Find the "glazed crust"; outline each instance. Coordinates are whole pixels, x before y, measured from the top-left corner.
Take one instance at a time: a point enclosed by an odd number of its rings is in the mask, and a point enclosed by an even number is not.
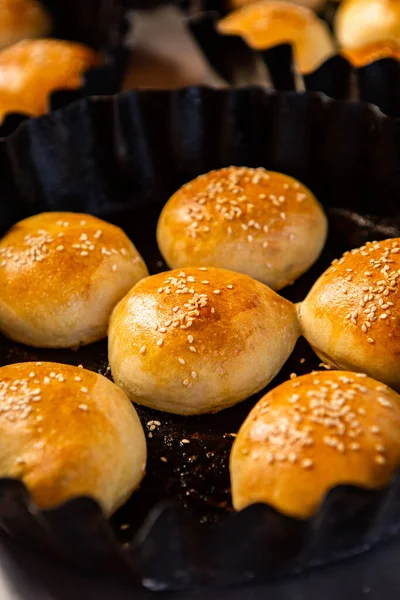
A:
[[[400,60],[400,43],[396,41],[380,41],[365,45],[359,48],[353,48],[346,51],[343,54],[355,67],[360,68],[378,60],[389,58]]]
[[[146,267],[135,247],[121,229],[90,215],[75,213],[43,213],[17,223],[0,241],[0,330],[13,340],[37,347],[72,347],[90,343],[106,336],[110,315],[116,304],[137,281],[148,274]]]
[[[49,107],[49,95],[54,91],[64,89],[76,89],[83,85],[85,71],[98,64],[99,60],[95,52],[91,49],[80,44],[52,39],[24,40],[0,52],[0,123],[8,113],[21,113],[33,116],[38,116],[47,112]]]
[[[384,40],[396,42],[400,41],[400,3],[396,0],[343,0],[339,5],[335,18],[335,34],[342,48],[347,49],[355,49]]]
[[[187,268],[154,275],[139,282],[117,306],[111,318],[109,333],[109,360],[115,382],[123,388],[132,401],[163,411],[186,415],[217,412],[250,396],[264,387],[278,372],[292,351],[299,334],[295,310],[292,304],[262,284],[246,276],[220,269],[210,268]]]
[[[169,200],[162,211],[157,228],[157,238],[160,249],[170,268],[180,268],[188,266],[214,266],[244,273],[277,290],[291,283],[309,268],[319,256],[325,242],[327,233],[327,219],[320,205],[310,190],[292,177],[260,168],[229,167],[202,175],[179,189]]]
[[[106,513],[110,514],[123,504],[139,484],[145,472],[146,458],[146,444],[144,432],[135,409],[121,390],[101,375],[75,367],[53,363],[25,363],[5,366],[0,369],[0,477],[20,478],[29,489],[36,503],[43,508],[50,508],[76,496],[88,495],[99,501]]]
[[[0,0],[0,49],[18,42],[23,39],[30,39],[44,36],[50,33],[51,27],[51,19],[41,2],[34,0]]]
[[[298,68],[304,74],[312,72],[328,59],[335,54],[335,46],[327,25],[311,10],[305,7],[281,0],[263,0],[253,4],[249,4],[229,14],[218,23],[218,29],[222,34],[231,35],[241,35],[251,47],[257,50],[263,50],[284,43],[291,43],[294,47],[295,61]]]
[[[362,371],[396,389],[400,389],[400,372],[399,368],[400,350],[400,238],[365,244],[367,245],[348,252],[339,260],[334,261],[331,266],[316,282],[305,299],[297,308],[302,332],[315,351],[326,363],[338,368]]]
[[[306,519],[316,512],[327,492],[338,484],[351,484],[366,488],[376,489],[387,485],[400,462],[400,396],[382,384],[361,374],[338,371],[326,371],[307,375],[285,382],[264,396],[253,409],[240,429],[232,449],[230,463],[233,502],[237,511],[256,502],[265,502],[285,514]]]

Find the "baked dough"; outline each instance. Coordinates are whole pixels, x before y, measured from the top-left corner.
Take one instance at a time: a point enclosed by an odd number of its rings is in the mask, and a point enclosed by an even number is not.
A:
[[[399,42],[389,41],[383,41],[371,43],[358,48],[353,48],[343,52],[344,55],[354,67],[359,68],[363,67],[378,60],[390,58],[397,60],[400,60],[400,39]]]
[[[162,211],[157,228],[157,238],[160,249],[170,268],[178,268],[190,266],[211,266],[229,269],[249,275],[277,290],[291,283],[309,268],[319,256],[327,236],[327,219],[320,205],[309,189],[292,177],[260,168],[231,167],[207,173],[186,184],[171,197]]]
[[[299,318],[302,332],[323,362],[338,368],[362,371],[396,389],[400,389],[400,371],[399,367],[400,347],[400,238],[375,242],[369,242],[363,247],[346,252],[339,260],[333,261],[332,265],[316,282],[305,299],[298,307]]]
[[[387,41],[400,42],[400,3],[396,0],[343,0],[339,5],[335,18],[335,34],[341,46],[345,49],[356,49],[376,42]]]
[[[114,310],[109,327],[109,360],[115,382],[125,390],[129,398],[136,403],[167,412],[186,415],[216,412],[240,402],[265,387],[279,371],[291,352],[299,335],[296,313],[293,305],[262,284],[246,276],[221,269],[201,267],[166,272],[144,279],[133,288]]]
[[[54,91],[65,89],[78,89],[84,84],[84,72],[99,63],[96,53],[91,49],[78,43],[47,39],[48,40],[24,40],[0,52],[0,123],[8,113],[20,113],[32,116],[38,116],[47,112],[49,108],[49,96]]]
[[[241,35],[254,50],[264,50],[280,44],[291,43],[294,49],[295,62],[300,72],[306,74],[315,70],[336,53],[334,42],[327,24],[316,16],[314,12],[308,8],[280,0],[261,0],[261,1],[247,5],[229,14],[218,23],[218,29],[220,33],[228,35]]]
[[[43,508],[50,508],[76,496],[91,496],[99,502],[107,514],[111,514],[127,500],[144,476],[146,463],[146,441],[142,426],[134,408],[121,390],[103,376],[80,368],[54,363],[23,363],[0,367],[0,477],[20,478],[29,489],[36,503]]]
[[[110,315],[116,304],[138,280],[148,274],[147,268],[134,246],[121,229],[91,215],[53,212],[40,214],[19,222],[0,240],[0,331],[15,341],[38,347],[75,347],[96,341],[106,336]]]
[[[49,34],[52,26],[51,19],[41,2],[34,0],[0,0],[0,49],[18,42],[23,39],[41,37]]]
[[[286,382],[266,394],[253,409],[240,429],[232,449],[230,463],[233,503],[237,511],[256,502],[267,503],[286,515],[306,519],[316,512],[327,492],[338,484],[350,484],[373,489],[380,488],[389,483],[395,470],[400,464],[400,396],[382,384],[361,374],[337,371],[309,374]]]

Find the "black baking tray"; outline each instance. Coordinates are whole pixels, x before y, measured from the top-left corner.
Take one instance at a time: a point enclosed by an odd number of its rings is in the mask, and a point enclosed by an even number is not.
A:
[[[64,40],[78,42],[89,46],[98,52],[101,60],[101,64],[88,70],[84,75],[82,88],[74,90],[56,90],[50,97],[50,110],[55,110],[84,97],[98,95],[111,95],[120,91],[130,52],[125,43],[129,28],[127,8],[124,0],[40,0],[52,17],[53,27],[50,36]],[[0,126],[0,138],[8,136],[24,121],[30,117],[24,114],[16,113],[9,113]]]
[[[267,74],[269,83],[275,90],[282,91],[301,90],[322,92],[335,99],[359,100],[377,105],[384,113],[393,117],[400,117],[400,61],[390,58],[381,59],[361,68],[356,69],[342,56],[338,54],[330,58],[312,73],[302,76],[295,72],[292,45],[282,44],[264,51],[254,51],[241,36],[220,35],[215,25],[222,14],[219,10],[200,13],[187,19],[188,28],[212,67],[230,86],[236,87],[248,84],[250,78],[262,65]],[[328,4],[329,12],[325,14],[328,25],[332,23],[332,11]]]
[[[58,112],[23,123],[12,136],[0,142],[0,234],[20,219],[45,210],[87,211],[121,225],[138,247],[152,274],[167,269],[156,246],[155,227],[161,209],[174,190],[200,173],[232,164],[264,167],[293,175],[309,186],[323,204],[329,216],[330,232],[324,252],[313,268],[282,294],[295,302],[302,300],[320,273],[342,252],[372,239],[400,236],[400,123],[383,115],[374,106],[330,100],[321,94],[276,93],[258,88],[223,90],[190,88],[171,92],[129,92],[113,98],[84,99]],[[81,570],[125,579],[153,590],[172,590],[208,584],[225,584],[283,577],[354,555],[400,533],[400,473],[395,476],[389,489],[373,492],[342,486],[330,492],[316,515],[306,522],[285,517],[266,505],[256,505],[233,514],[229,487],[228,459],[234,435],[260,395],[215,415],[181,418],[138,406],[138,412],[148,436],[149,459],[146,478],[138,491],[108,524],[94,500],[78,498],[48,512],[36,508],[20,481],[0,479],[0,527],[21,544],[58,557]],[[49,360],[84,366],[109,377],[106,341],[76,351],[31,349],[0,337],[0,365],[31,360]],[[319,361],[302,338],[284,368],[267,389],[286,380],[293,371],[301,375],[319,367]],[[157,419],[162,424],[150,433],[147,422]]]

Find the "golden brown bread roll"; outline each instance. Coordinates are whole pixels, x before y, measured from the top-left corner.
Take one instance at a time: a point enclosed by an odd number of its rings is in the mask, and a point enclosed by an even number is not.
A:
[[[400,42],[400,2],[397,0],[343,0],[339,6],[335,19],[335,34],[342,48],[347,49],[359,48],[376,42],[387,41]]]
[[[51,29],[51,19],[41,2],[34,0],[0,0],[0,49],[16,43],[21,40],[25,39],[41,37],[49,34]]]
[[[7,114],[16,112],[34,116],[38,116],[47,112],[49,108],[49,96],[54,91],[62,89],[76,89],[83,85],[85,71],[98,63],[98,57],[92,49],[77,43],[49,39],[47,40],[28,40],[22,41],[0,52],[0,123]]]
[[[54,363],[21,363],[0,368],[0,477],[20,478],[27,486],[37,504],[44,508],[50,508],[76,496],[89,495],[99,501],[106,513],[112,513],[125,502],[143,478],[146,464],[146,442],[142,426],[134,408],[121,390],[103,376],[80,368]]]
[[[213,413],[233,405],[262,389],[278,372],[290,354],[298,337],[298,326],[293,305],[262,284],[246,276],[220,269],[200,267],[166,272],[145,279],[138,283],[117,306],[111,318],[109,332],[109,360],[115,382],[124,389],[131,401],[167,412],[186,415]]]
[[[342,371],[325,371],[300,377],[286,382],[266,394],[253,409],[240,429],[231,452],[230,468],[234,508],[239,510],[253,503],[262,502],[271,505],[284,514],[305,519],[315,513],[327,492],[338,484],[351,484],[366,488],[379,488],[389,483],[394,471],[400,464],[400,396],[382,384],[361,374]]]
[[[327,231],[327,220],[320,205],[310,190],[292,177],[260,168],[231,167],[207,173],[186,184],[171,197],[162,211],[157,228],[157,238],[160,249],[168,265],[173,269],[192,265],[221,267],[246,274],[277,290],[291,283],[309,268],[319,256],[325,242]]]
[[[305,7],[280,0],[262,0],[258,3],[248,5],[229,14],[218,23],[218,31],[223,34],[242,36],[254,50],[264,50],[283,43],[291,43],[294,48],[295,62],[300,72],[304,74],[310,73],[316,69],[336,52],[333,40],[326,23],[317,17],[314,12]]]
[[[54,212],[40,214],[19,222],[0,240],[0,331],[15,341],[38,347],[73,347],[94,342],[106,336],[109,318],[115,305],[138,280],[148,274],[146,267],[135,247],[121,229],[102,220],[87,214]]]
[[[400,389],[400,371],[399,367],[400,349],[400,238],[374,242],[369,242],[363,247],[346,252],[339,260],[334,260],[331,266],[316,282],[305,299],[298,307],[299,318],[302,332],[317,354],[325,363],[340,368],[366,372],[370,376],[386,383],[395,389]]]
[[[354,48],[344,51],[343,54],[355,68],[359,68],[363,67],[371,63],[382,59],[391,58],[396,60],[400,60],[400,43],[392,41],[381,41],[365,45],[359,48]]]

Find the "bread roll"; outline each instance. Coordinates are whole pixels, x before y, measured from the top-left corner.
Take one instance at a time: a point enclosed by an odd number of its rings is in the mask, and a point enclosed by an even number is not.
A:
[[[129,398],[136,403],[167,412],[186,415],[216,412],[240,402],[263,388],[278,372],[292,351],[299,334],[294,306],[262,284],[246,276],[220,269],[200,267],[162,273],[145,279],[138,283],[118,305],[112,315],[109,331],[109,361],[115,382],[125,390]]]
[[[333,371],[306,375],[286,382],[266,394],[253,409],[240,429],[232,449],[230,463],[233,503],[237,511],[256,502],[267,503],[286,515],[299,518],[307,518],[313,515],[330,489],[340,484],[350,484],[372,489],[388,485],[395,470],[400,464],[400,396],[382,384],[361,374],[339,371]]]
[[[354,67],[359,68],[363,67],[369,64],[382,59],[391,58],[396,60],[400,60],[400,43],[392,41],[381,41],[365,45],[359,48],[353,48],[343,52],[344,55]]]
[[[84,85],[84,72],[98,63],[98,58],[93,50],[80,44],[57,40],[25,40],[0,52],[0,123],[8,113],[21,113],[33,116],[38,116],[47,112],[49,108],[49,96],[54,91],[62,89],[75,89]]]
[[[146,458],[146,445],[145,436],[135,409],[120,389],[101,375],[80,368],[54,363],[21,363],[0,368],[0,477],[9,477],[22,479],[38,505],[43,508],[50,508],[76,496],[92,496],[99,502],[108,515],[124,503],[139,484],[145,472]]]
[[[36,0],[0,0],[0,49],[16,43],[21,40],[28,38],[35,38],[44,36],[49,34],[51,29],[51,19],[41,2]]]
[[[230,167],[202,175],[184,186],[171,197],[162,211],[157,228],[157,238],[160,249],[168,265],[174,269],[192,265],[221,267],[247,274],[277,290],[291,283],[309,268],[319,256],[325,242],[327,231],[327,220],[320,205],[310,190],[292,177],[260,168]]]
[[[116,304],[137,281],[148,274],[146,267],[136,249],[122,230],[93,216],[76,213],[53,213],[40,214],[22,221],[13,227],[0,242],[0,331],[12,339],[31,346],[61,348],[75,347],[96,341],[106,336],[110,315]]]
[[[360,248],[345,253],[341,259],[333,261],[332,265],[316,282],[305,299],[299,306],[299,316],[302,332],[315,351],[325,363],[338,368],[362,371],[396,389],[400,389],[400,371],[399,367],[400,345],[400,238],[374,242],[370,242]]]
[[[303,6],[299,6],[293,3],[280,0],[263,0],[254,4],[248,5],[231,13],[219,22],[218,29],[222,34],[242,36],[254,50],[264,50],[280,44],[289,43],[293,45],[296,65],[300,72],[304,74],[310,73],[316,69],[336,52],[332,36],[326,23],[316,17],[314,12]]]
[[[342,48],[347,49],[356,49],[376,42],[387,41],[400,42],[400,2],[397,0],[343,0],[339,6],[335,19],[335,34]]]

